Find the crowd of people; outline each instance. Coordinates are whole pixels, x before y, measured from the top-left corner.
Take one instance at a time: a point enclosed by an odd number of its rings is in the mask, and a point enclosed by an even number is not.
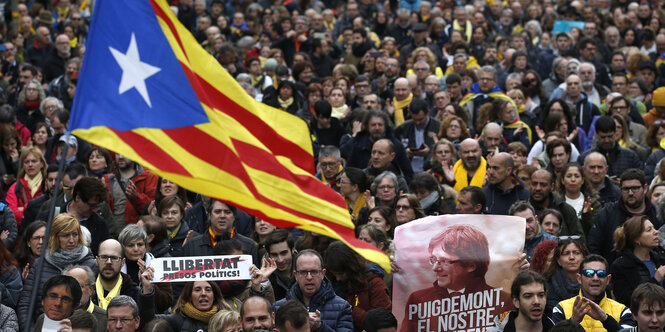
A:
[[[475,1],[429,0],[292,1],[170,0],[174,14],[204,48],[256,100],[307,123],[315,154],[316,177],[345,198],[358,238],[393,256],[395,228],[426,216],[453,214],[514,215],[525,219],[524,262],[492,330],[501,331],[663,331],[665,324],[665,162],[665,22],[665,1],[589,0],[562,1],[544,0]],[[61,331],[416,331],[414,322],[398,322],[392,313],[393,273],[408,273],[394,265],[391,273],[366,260],[340,241],[296,228],[278,228],[229,204],[184,189],[125,157],[66,134],[95,1],[69,0],[5,1],[0,34],[0,143],[0,330],[29,332],[59,324]],[[200,281],[181,283],[153,283],[155,258],[251,254],[250,280]],[[463,292],[465,288],[447,280],[449,271],[487,271],[452,259],[442,244],[432,246],[430,262],[438,281],[422,296]],[[67,165],[55,196],[59,161]],[[466,289],[486,289],[483,275],[478,283]],[[38,303],[30,313],[31,294],[35,292]],[[56,207],[53,220],[48,220],[51,205]]]

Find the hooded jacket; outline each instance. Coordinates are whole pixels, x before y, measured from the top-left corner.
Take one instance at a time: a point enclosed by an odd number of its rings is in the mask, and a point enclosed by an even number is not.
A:
[[[311,312],[320,311],[321,315],[321,327],[314,332],[350,332],[354,331],[351,305],[345,300],[335,294],[330,282],[324,278],[319,289],[312,297],[308,306],[304,306]],[[285,298],[273,304],[274,312],[285,302],[292,299],[296,300],[304,305],[303,295],[297,282],[291,287]]]
[[[511,205],[517,201],[522,200],[528,201],[530,196],[529,190],[525,188],[521,180],[514,175],[510,174],[514,186],[507,190],[502,190],[498,185],[490,184],[482,189],[486,197],[485,214],[503,215],[507,215]]]

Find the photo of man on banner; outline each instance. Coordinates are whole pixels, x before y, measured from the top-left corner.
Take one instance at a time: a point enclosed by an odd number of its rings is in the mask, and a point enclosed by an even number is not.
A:
[[[401,322],[399,331],[453,331],[488,327],[493,325],[494,317],[513,309],[508,287],[519,269],[524,241],[525,223],[519,218],[504,216],[491,216],[491,223],[488,216],[466,216],[461,218],[457,216],[442,216],[426,218],[397,228],[395,238],[396,260],[401,272],[396,274],[393,308],[396,316]],[[507,227],[515,233],[509,237],[502,237]],[[432,235],[428,241],[418,241],[407,243],[419,235],[420,240]],[[402,250],[403,246],[410,246],[409,250]]]

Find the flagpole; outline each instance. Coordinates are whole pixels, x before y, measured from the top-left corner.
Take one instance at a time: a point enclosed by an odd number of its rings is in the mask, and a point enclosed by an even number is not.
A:
[[[46,252],[48,245],[48,241],[52,223],[54,217],[56,202],[59,192],[60,184],[62,180],[67,151],[68,151],[69,147],[68,141],[66,141],[58,163],[58,173],[52,198],[46,223],[46,227],[45,234],[40,256],[42,258],[35,266],[35,276],[30,296],[29,308],[27,318],[27,327],[29,330],[32,325],[33,315],[36,303],[36,297],[39,291],[40,283]],[[68,136],[72,134],[66,132],[64,135]]]

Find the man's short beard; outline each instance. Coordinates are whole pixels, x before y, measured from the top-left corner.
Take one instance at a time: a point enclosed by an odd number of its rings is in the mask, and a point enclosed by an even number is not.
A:
[[[465,169],[470,170],[474,170],[478,168],[480,164],[480,158],[478,158],[476,163],[472,164],[474,165],[468,163],[466,159],[462,159],[462,162]]]

